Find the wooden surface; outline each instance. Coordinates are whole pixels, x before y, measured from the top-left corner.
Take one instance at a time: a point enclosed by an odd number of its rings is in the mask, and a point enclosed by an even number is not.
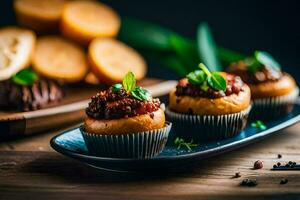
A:
[[[300,123],[299,123],[269,138],[241,149],[200,162],[194,168],[188,167],[182,172],[156,172],[144,174],[115,174],[96,170],[54,152],[49,145],[50,138],[59,133],[60,129],[52,132],[0,143],[0,199],[89,199],[172,199],[176,198],[181,199],[222,199],[264,199],[268,197],[272,199],[295,199],[300,197],[300,171],[271,171],[272,164],[291,160],[300,162]],[[256,178],[259,184],[255,187],[243,187],[239,185],[243,178]],[[252,170],[253,162],[259,159],[264,161],[264,168],[260,170]],[[278,184],[282,178],[287,178],[289,182],[285,185]],[[232,178],[234,174],[239,171],[243,177],[237,178]],[[282,154],[282,159],[277,158],[278,153]]]

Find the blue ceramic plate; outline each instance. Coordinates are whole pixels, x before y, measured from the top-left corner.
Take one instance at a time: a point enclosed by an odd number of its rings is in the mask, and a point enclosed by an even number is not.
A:
[[[174,146],[172,145],[172,141],[169,141],[162,153],[155,157],[147,160],[129,159],[102,157],[91,156],[88,151],[79,128],[80,127],[66,131],[51,139],[51,145],[55,150],[64,155],[78,160],[88,165],[98,168],[113,171],[125,172],[132,171],[141,171],[157,169],[169,169],[183,166],[205,158],[210,157],[233,150],[273,134],[280,130],[292,125],[300,121],[300,105],[295,105],[293,111],[288,115],[266,123],[267,129],[264,131],[250,127],[251,121],[248,121],[247,127],[239,134],[234,137],[227,139],[203,143],[201,143],[190,152],[186,150],[179,150]]]

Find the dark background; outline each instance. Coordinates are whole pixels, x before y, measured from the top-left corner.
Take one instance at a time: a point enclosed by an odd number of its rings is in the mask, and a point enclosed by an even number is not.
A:
[[[195,38],[196,30],[198,23],[202,21],[207,21],[211,26],[217,44],[243,53],[250,54],[255,50],[264,50],[270,52],[281,64],[285,71],[292,73],[300,83],[300,68],[298,58],[300,51],[300,1],[294,0],[228,0],[224,1],[220,0],[187,0],[183,1],[167,0],[104,0],[104,2],[110,5],[123,16],[131,16],[161,24],[191,38]],[[2,0],[0,7],[0,25],[7,25],[15,22],[12,10],[12,0]],[[162,69],[156,65],[150,64],[150,68],[149,75],[162,78],[175,78],[174,74],[170,73],[166,70]]]

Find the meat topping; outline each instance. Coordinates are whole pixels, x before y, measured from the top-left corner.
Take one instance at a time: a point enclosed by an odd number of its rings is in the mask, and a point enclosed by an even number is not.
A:
[[[225,92],[224,91],[216,90],[210,87],[208,87],[207,91],[204,91],[200,86],[196,85],[190,84],[186,78],[179,80],[178,84],[176,87],[176,95],[179,96],[188,96],[199,97],[214,98],[218,98],[228,96],[232,94],[239,94],[240,91],[242,91],[243,82],[240,78],[240,77],[227,74],[226,77],[227,84]]]
[[[90,117],[97,119],[111,119],[126,118],[151,113],[158,110],[160,107],[160,103],[159,99],[152,99],[148,101],[141,101],[134,98],[129,94],[122,88],[117,92],[112,92],[111,88],[100,92],[91,98],[91,101],[86,109],[86,114]]]

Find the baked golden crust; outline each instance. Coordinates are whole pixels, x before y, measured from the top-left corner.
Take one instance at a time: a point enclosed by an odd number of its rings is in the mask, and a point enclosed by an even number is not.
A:
[[[242,87],[242,91],[240,91],[238,95],[234,94],[227,96],[213,99],[201,97],[181,96],[176,96],[174,89],[169,96],[169,105],[170,109],[176,112],[181,113],[188,113],[192,111],[193,114],[202,115],[221,115],[228,114],[237,113],[249,107],[251,98],[250,89],[245,83]]]
[[[253,99],[265,98],[270,97],[276,97],[285,95],[291,92],[295,89],[297,88],[297,86],[295,80],[294,81],[293,77],[286,73],[284,73],[282,77],[277,81],[270,81],[257,84],[249,84],[249,86],[251,90],[251,94]]]
[[[152,114],[146,114],[128,118],[116,119],[105,120],[105,119],[100,120],[98,119],[94,119],[89,117],[85,119],[84,126],[86,132],[95,134],[110,135],[119,135],[124,134],[137,133],[156,129],[163,128],[165,125],[165,115],[163,110],[161,109],[156,110],[158,111],[153,112],[153,116]]]

